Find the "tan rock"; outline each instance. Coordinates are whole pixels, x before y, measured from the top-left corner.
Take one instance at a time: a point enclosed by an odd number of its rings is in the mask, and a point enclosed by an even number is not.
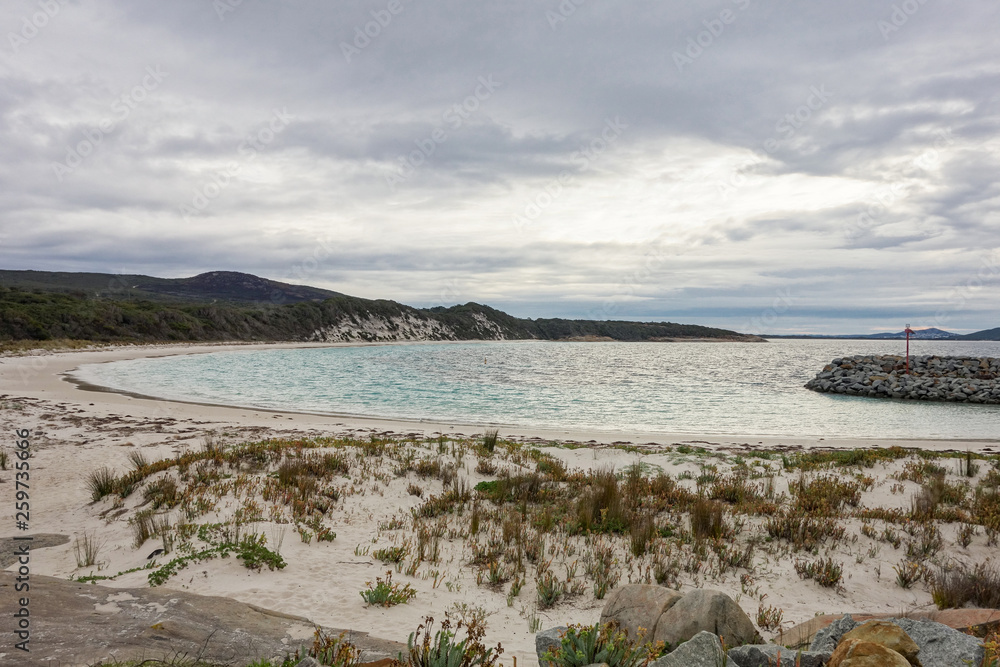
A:
[[[602,611],[600,620],[602,624],[615,620],[621,629],[627,631],[630,638],[634,639],[638,637],[639,629],[643,627],[647,640],[651,637],[657,622],[662,613],[670,608],[683,597],[680,593],[661,586],[642,584],[630,584],[615,590],[609,597]]]
[[[864,642],[872,642],[886,647],[902,655],[914,667],[922,667],[918,658],[919,648],[913,640],[900,626],[887,621],[874,620],[866,622],[842,636],[841,642],[854,639]]]
[[[900,653],[879,644],[851,639],[840,641],[826,667],[910,667],[910,663]]]

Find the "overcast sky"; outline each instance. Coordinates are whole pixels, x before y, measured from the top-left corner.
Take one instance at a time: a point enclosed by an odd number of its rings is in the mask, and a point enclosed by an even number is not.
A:
[[[350,2],[311,0],[3,0],[0,17],[0,268],[116,272],[182,277],[210,270],[232,270],[421,306],[481,301],[516,315],[682,321],[756,332],[861,332],[930,325],[961,332],[1000,326],[1000,5],[994,0],[685,1],[510,0],[500,3],[417,0]]]

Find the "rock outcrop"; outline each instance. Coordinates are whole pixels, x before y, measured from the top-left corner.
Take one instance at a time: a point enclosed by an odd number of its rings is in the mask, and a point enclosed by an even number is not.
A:
[[[38,575],[30,575],[30,660],[15,654],[13,632],[0,632],[0,664],[92,665],[103,661],[166,660],[179,656],[198,656],[206,662],[243,665],[264,659],[282,659],[302,647],[311,645],[316,626],[307,619],[263,609],[227,598],[203,596],[181,591],[156,588],[112,588]],[[365,633],[351,632],[348,639],[360,649],[363,662],[392,657],[408,649],[405,644],[372,638]],[[0,598],[14,600],[15,572],[0,572]],[[326,632],[335,636],[341,631],[327,628]]]
[[[910,356],[909,361],[909,373],[906,372],[906,358],[901,356],[881,356],[863,355],[835,359],[804,386],[813,391],[863,397],[996,404],[1000,404],[1000,358],[979,357]]]

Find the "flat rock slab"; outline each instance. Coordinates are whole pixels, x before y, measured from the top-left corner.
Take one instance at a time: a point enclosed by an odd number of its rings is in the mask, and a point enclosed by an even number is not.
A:
[[[904,614],[909,618],[934,621],[963,632],[970,630],[980,634],[1000,627],[1000,609],[950,609],[925,612],[915,612]],[[778,643],[791,648],[808,648],[818,632],[843,616],[843,614],[817,616],[784,632],[781,636],[774,639]],[[851,614],[852,618],[859,623],[869,620],[895,618],[899,618],[901,614]]]
[[[70,539],[69,535],[55,534],[36,534],[31,536],[32,538],[30,542],[16,540],[12,537],[0,537],[0,569],[5,569],[17,562],[17,551],[20,546],[28,543],[32,552],[41,549],[60,545],[68,543]]]
[[[196,595],[182,591],[145,588],[112,588],[37,575],[30,578],[30,655],[12,649],[15,642],[11,624],[5,622],[0,637],[0,664],[28,664],[89,665],[102,661],[140,659],[169,659],[176,656],[200,657],[209,662],[245,664],[256,660],[282,658],[300,647],[311,645],[316,626],[306,618],[270,611],[227,598]],[[373,638],[365,633],[351,632],[348,639],[361,649],[363,661],[372,661],[407,653],[405,644]],[[8,606],[25,594],[14,592],[15,572],[0,572],[0,599],[9,601]],[[341,630],[324,628],[327,633],[340,634]]]

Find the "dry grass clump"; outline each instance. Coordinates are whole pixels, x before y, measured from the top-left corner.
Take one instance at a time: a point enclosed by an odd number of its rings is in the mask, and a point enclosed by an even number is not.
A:
[[[691,509],[690,520],[692,534],[698,539],[709,539],[716,540],[721,539],[726,531],[726,526],[724,520],[725,506],[719,502],[700,497],[696,500]]]
[[[770,537],[787,540],[795,550],[812,550],[829,539],[838,542],[845,537],[845,528],[833,517],[815,517],[807,515],[799,510],[790,508],[782,513],[764,520],[764,528]]]
[[[990,560],[970,566],[963,564],[939,567],[932,577],[931,591],[933,600],[939,609],[958,608],[970,606],[985,608],[997,608],[1000,604],[1000,571]]]
[[[763,502],[765,499],[763,485],[758,483],[751,482],[744,473],[734,472],[731,474],[717,478],[712,484],[708,493],[709,498],[724,501],[731,504],[738,505]]]
[[[77,536],[74,542],[74,550],[76,558],[77,566],[81,568],[96,565],[98,555],[104,543],[98,540],[95,532],[85,532],[81,536]]]
[[[803,473],[795,483],[790,485],[789,490],[795,497],[797,506],[803,511],[810,514],[829,515],[835,515],[845,506],[857,507],[860,502],[861,492],[865,487],[870,487],[871,483],[866,483],[856,480],[846,480],[831,474],[820,475],[808,481]]]
[[[90,491],[92,500],[96,503],[105,497],[114,493],[116,485],[116,477],[109,467],[105,466],[90,473],[87,478],[87,486]]]

